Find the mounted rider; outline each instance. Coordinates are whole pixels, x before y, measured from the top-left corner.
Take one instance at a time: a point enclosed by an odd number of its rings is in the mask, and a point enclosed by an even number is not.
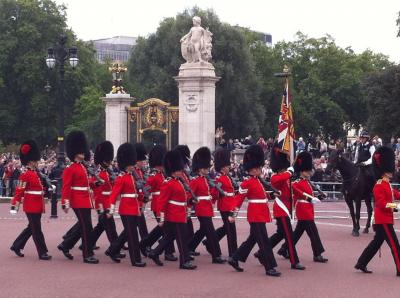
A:
[[[355,164],[359,166],[361,170],[367,178],[372,185],[375,181],[374,173],[372,166],[372,157],[375,152],[375,147],[370,140],[370,136],[367,130],[363,130],[360,134],[359,138],[360,142],[356,148],[355,159]]]

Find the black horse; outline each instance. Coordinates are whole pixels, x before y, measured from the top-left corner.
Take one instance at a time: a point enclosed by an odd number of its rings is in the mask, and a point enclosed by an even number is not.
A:
[[[344,153],[342,151],[332,150],[329,156],[328,165],[326,169],[326,173],[335,172],[331,170],[338,170],[343,178],[342,188],[342,192],[347,205],[348,205],[352,219],[353,227],[352,236],[359,236],[360,224],[360,219],[361,201],[364,200],[367,207],[368,219],[363,233],[368,233],[371,225],[372,210],[372,190],[374,185],[374,181],[361,167],[354,164],[349,160],[344,157]]]

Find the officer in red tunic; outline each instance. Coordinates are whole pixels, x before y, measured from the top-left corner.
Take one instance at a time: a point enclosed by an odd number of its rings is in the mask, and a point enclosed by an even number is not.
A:
[[[314,219],[314,204],[321,201],[313,196],[313,189],[309,181],[312,174],[313,165],[312,162],[312,157],[310,153],[303,151],[297,157],[294,164],[294,169],[296,173],[300,173],[300,179],[297,180],[292,184],[294,201],[296,208],[296,216],[298,220],[293,236],[293,243],[296,244],[305,231],[310,239],[313,252],[313,258],[314,262],[325,263],[329,260],[321,255],[325,250],[321,241]],[[285,243],[281,248],[278,253],[282,255],[286,255],[285,250],[286,252],[288,248]]]
[[[218,264],[222,264],[227,261],[221,258],[221,251],[213,223],[212,218],[214,216],[213,205],[213,200],[217,197],[216,188],[211,189],[207,179],[211,165],[211,153],[208,147],[201,147],[194,153],[192,161],[192,170],[199,175],[190,181],[190,187],[196,197],[195,212],[200,224],[200,228],[194,235],[189,244],[189,249],[194,252],[205,236],[207,240],[207,245],[212,256],[212,262]]]
[[[219,242],[225,235],[227,236],[228,250],[230,258],[237,249],[237,235],[235,221],[233,219],[234,214],[237,203],[237,199],[232,180],[229,174],[231,162],[230,159],[231,154],[229,150],[222,149],[215,152],[214,157],[214,167],[218,174],[215,179],[215,184],[219,186],[221,191],[217,192],[218,197],[217,202],[217,207],[221,215],[223,221],[223,225],[215,231]],[[203,243],[210,252],[210,248],[206,239]]]
[[[161,187],[164,182],[165,178],[163,166],[163,160],[166,153],[165,147],[160,145],[155,145],[151,150],[149,154],[149,165],[153,172],[148,178],[146,182],[146,187],[148,186],[150,190],[151,194],[151,210],[152,210],[158,224],[160,221],[160,207],[159,203],[160,191]],[[162,237],[164,233],[162,228],[160,225],[156,225],[154,229],[143,239],[141,241],[140,245],[142,253],[147,256],[148,253],[147,248],[149,248],[158,240]],[[173,242],[166,248],[165,255],[165,260],[170,261],[176,261],[179,259],[173,255],[175,251]]]
[[[254,246],[257,243],[259,247],[259,259],[261,259],[266,271],[266,275],[273,276],[279,276],[282,274],[274,268],[278,266],[277,265],[268,236],[266,226],[266,222],[271,222],[271,218],[268,203],[268,196],[264,188],[259,179],[261,173],[261,169],[264,164],[264,153],[262,149],[259,145],[251,145],[245,152],[243,160],[243,166],[250,176],[241,183],[239,191],[239,199],[238,208],[242,205],[243,201],[247,198],[248,202],[247,214],[247,218],[250,225],[250,234],[246,241],[242,244],[229,260],[228,263],[239,272],[243,271],[238,262],[239,261],[245,262]]]
[[[63,210],[67,213],[71,207],[74,211],[78,219],[80,229],[74,229],[72,233],[67,234],[63,242],[57,247],[68,259],[72,260],[73,256],[69,252],[81,237],[82,239],[82,247],[83,259],[85,263],[96,264],[99,262],[94,256],[91,237],[93,230],[91,218],[91,210],[93,206],[89,184],[89,180],[87,171],[85,167],[82,163],[88,150],[86,138],[83,132],[79,131],[73,131],[66,137],[66,149],[68,158],[71,160],[72,164],[64,170],[63,174],[62,199],[61,201]]]
[[[141,214],[140,205],[141,207],[140,197],[136,187],[135,180],[132,174],[132,172],[136,163],[136,152],[134,146],[129,143],[124,143],[118,148],[117,157],[118,166],[121,171],[121,173],[115,181],[110,198],[110,208],[107,216],[111,216],[114,214],[116,201],[118,197],[120,198],[119,211],[124,228],[124,229],[119,236],[110,246],[105,253],[115,262],[119,264],[120,260],[118,257],[123,246],[126,241],[128,242],[128,249],[132,266],[139,267],[145,267],[147,263],[143,262],[142,263],[139,245],[138,230],[138,226]]]
[[[24,229],[14,242],[10,248],[18,257],[24,257],[24,254],[21,252],[32,235],[38,254],[40,260],[50,260],[51,256],[46,253],[48,252],[43,234],[41,228],[41,216],[45,211],[43,192],[43,186],[40,178],[37,172],[37,161],[40,160],[40,152],[35,141],[30,140],[23,143],[20,148],[20,158],[22,165],[26,166],[26,171],[20,175],[15,195],[11,202],[11,213],[15,213],[18,211],[20,203],[23,202],[23,211],[25,212],[29,222],[27,228]]]
[[[288,249],[290,263],[292,269],[303,270],[306,268],[300,264],[296,249],[293,240],[293,232],[290,217],[291,217],[292,207],[291,178],[293,174],[294,170],[290,165],[287,154],[282,153],[276,143],[272,150],[270,158],[270,165],[273,173],[270,179],[271,185],[274,189],[280,191],[280,195],[275,197],[273,208],[273,214],[276,221],[277,229],[276,233],[271,236],[270,239],[271,246],[274,248],[281,240],[285,239],[285,244]]]
[[[110,197],[114,180],[113,174],[109,168],[114,157],[114,149],[112,143],[108,141],[106,141],[97,145],[94,155],[94,162],[99,169],[98,178],[104,182],[102,183],[96,183],[97,178],[93,177],[92,179],[92,183],[96,209],[98,214],[98,224],[94,227],[92,237],[92,246],[95,247],[97,241],[103,232],[105,231],[110,244],[118,238],[115,222],[113,217],[107,217],[107,212],[110,208]],[[124,254],[120,254],[119,257],[124,257]]]
[[[184,165],[181,155],[177,149],[166,153],[164,160],[164,167],[166,174],[168,177],[161,187],[158,201],[160,213],[160,220],[159,225],[163,226],[165,235],[161,240],[156,248],[149,253],[148,257],[152,259],[158,266],[163,266],[163,263],[160,261],[159,256],[174,240],[176,240],[180,254],[179,259],[180,265],[180,269],[192,270],[198,268],[190,262],[191,258],[189,254],[187,232],[187,206],[188,198],[184,186],[179,178],[183,175]]]
[[[142,143],[136,143],[134,146],[136,151],[137,162],[132,173],[134,177],[136,182],[137,188],[139,195],[140,208],[141,212],[138,224],[140,237],[142,239],[148,235],[148,231],[145,216],[145,206],[149,198],[149,194],[148,190],[145,186],[145,184],[147,177],[145,169],[147,166],[147,151]]]
[[[374,239],[370,242],[361,255],[358,260],[355,268],[364,272],[365,273],[371,273],[373,272],[367,269],[368,264],[378,251],[385,240],[390,248],[392,253],[397,273],[397,276],[400,276],[400,246],[394,228],[394,221],[393,212],[397,212],[400,208],[400,204],[393,201],[400,199],[400,193],[391,187],[390,181],[393,177],[395,170],[395,156],[392,148],[384,147],[379,147],[373,155],[373,168],[376,174],[376,176],[380,178],[376,183],[373,189],[373,194],[375,199],[374,216],[375,221],[374,226],[375,234]]]

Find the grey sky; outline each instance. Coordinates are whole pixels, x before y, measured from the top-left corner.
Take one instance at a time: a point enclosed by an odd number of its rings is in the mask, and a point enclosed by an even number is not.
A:
[[[274,42],[281,40],[293,40],[295,32],[300,31],[312,37],[321,37],[327,33],[333,36],[338,44],[343,47],[351,46],[357,53],[369,48],[374,51],[388,55],[392,61],[400,63],[400,38],[396,37],[396,20],[400,7],[400,0],[329,0],[273,0],[147,0],[56,0],[57,3],[65,3],[68,8],[68,24],[75,32],[79,38],[86,40],[110,37],[119,35],[136,36],[143,36],[156,31],[159,23],[163,18],[174,16],[186,8],[190,8],[196,5],[204,9],[213,8],[221,20],[230,24],[244,26],[255,30],[272,34]]]

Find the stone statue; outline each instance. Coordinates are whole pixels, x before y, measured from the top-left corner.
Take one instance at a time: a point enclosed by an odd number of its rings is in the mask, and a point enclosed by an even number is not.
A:
[[[189,33],[182,37],[180,41],[181,43],[181,50],[183,58],[185,59],[187,63],[206,62],[206,63],[210,61],[212,57],[211,53],[212,47],[212,33],[207,29],[201,28],[201,18],[197,16],[193,16],[193,26],[190,30]]]

